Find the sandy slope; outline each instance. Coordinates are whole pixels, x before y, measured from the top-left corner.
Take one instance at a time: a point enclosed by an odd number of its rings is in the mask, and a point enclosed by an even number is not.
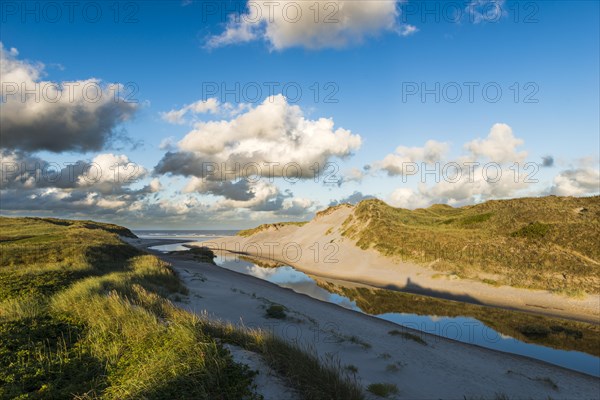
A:
[[[389,330],[398,329],[397,325],[331,304],[322,302],[256,278],[234,272],[209,264],[199,263],[177,256],[158,255],[172,264],[190,290],[190,295],[179,305],[193,312],[251,327],[259,327],[290,340],[314,348],[321,357],[336,357],[344,365],[353,365],[358,368],[357,378],[363,386],[378,382],[395,383],[400,390],[399,399],[433,399],[494,398],[498,392],[514,398],[543,399],[593,399],[600,398],[600,380],[589,376],[523,357],[506,354],[422,333],[426,346],[410,340],[388,334]],[[288,318],[284,320],[266,319],[264,310],[272,301],[288,308]],[[272,389],[268,381],[259,386],[266,399],[279,399],[283,389],[278,379]],[[246,360],[254,357],[250,354],[245,354]],[[143,245],[143,240],[137,240],[138,245]],[[559,389],[552,388],[555,383]]]
[[[341,236],[341,225],[352,211],[352,207],[342,207],[329,214],[318,217],[309,223],[301,227],[290,225],[265,230],[248,237],[228,237],[195,244],[201,246],[207,246],[216,250],[241,251],[257,256],[273,259],[292,266],[306,273],[324,277],[369,284],[374,286],[393,288],[432,296],[540,313],[548,315],[596,323],[600,322],[600,296],[590,294],[584,299],[569,298],[541,290],[520,289],[506,286],[496,287],[472,280],[460,279],[451,275],[443,275],[430,268],[385,257],[374,250],[363,250],[356,246],[352,240]]]

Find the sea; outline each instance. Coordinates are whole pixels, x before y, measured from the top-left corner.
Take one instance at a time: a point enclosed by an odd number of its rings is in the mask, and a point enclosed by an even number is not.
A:
[[[189,240],[200,241],[216,237],[233,236],[239,231],[237,230],[133,230],[134,234],[143,239],[171,239],[184,241]]]

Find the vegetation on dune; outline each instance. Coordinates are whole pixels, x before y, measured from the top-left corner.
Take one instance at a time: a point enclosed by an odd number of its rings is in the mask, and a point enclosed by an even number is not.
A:
[[[214,335],[221,338],[227,342],[260,354],[269,366],[286,378],[297,390],[303,399],[310,400],[360,400],[364,398],[362,389],[353,374],[342,366],[339,361],[330,356],[322,359],[315,354],[314,350],[301,348],[295,345],[291,345],[280,338],[267,334],[260,330],[240,329],[229,324],[225,325],[208,322],[206,329]]]
[[[398,394],[399,390],[395,384],[383,383],[373,383],[368,386],[367,390],[377,396],[386,398],[392,395]]]
[[[551,290],[577,296],[585,293],[600,294],[600,247],[597,242],[600,231],[600,196],[575,198],[548,196],[548,197],[490,201],[481,204],[459,208],[442,205],[436,205],[426,209],[409,210],[392,207],[379,200],[365,200],[357,205],[353,213],[343,224],[343,235],[352,239],[363,249],[373,248],[385,255],[427,265],[437,270],[455,273],[460,277],[494,281],[499,285]]]
[[[251,229],[242,230],[237,233],[238,236],[246,237],[251,236],[257,233],[271,229],[279,230],[281,228],[285,226],[296,226],[300,227],[308,223],[308,221],[293,221],[291,222],[283,222],[267,224],[263,224]]]
[[[0,290],[0,398],[41,399],[72,398],[139,399],[221,399],[260,398],[253,391],[253,371],[235,362],[219,342],[224,341],[240,343],[259,352],[293,383],[300,382],[307,388],[297,386],[304,398],[338,398],[361,399],[360,387],[344,376],[333,366],[322,365],[317,357],[259,331],[239,330],[201,318],[173,306],[167,297],[186,294],[185,288],[167,264],[120,241],[117,235],[133,235],[126,229],[113,225],[82,221],[30,218],[0,218],[1,237]],[[330,384],[322,396],[315,396],[315,387],[307,383],[306,373],[298,370],[309,365],[315,381],[331,378],[336,385]],[[286,358],[297,360],[303,358],[306,364],[290,365]]]
[[[394,336],[399,336],[405,339],[411,340],[423,345],[427,346],[428,345],[426,341],[421,338],[420,336],[407,332],[403,332],[396,329],[389,331],[388,334]]]
[[[463,316],[475,318],[500,333],[528,343],[532,343],[563,350],[572,350],[584,352],[596,356],[600,356],[600,325],[553,318],[521,312],[483,306],[382,289],[374,289],[366,287],[348,288],[325,281],[316,282],[328,291],[342,295],[352,300],[365,312],[374,315],[394,312],[453,317]],[[407,332],[396,330],[387,332],[391,335],[396,335],[403,339],[418,340],[406,336]]]
[[[130,238],[136,238],[136,235],[127,228],[113,224],[107,223],[102,223],[89,220],[68,220],[53,218],[25,217],[23,218],[3,218],[1,224],[3,230],[0,236],[0,243],[6,240],[11,241],[18,240],[22,238],[35,237],[50,233],[60,234],[63,230],[57,229],[57,227],[78,228],[92,229],[93,230],[97,229]]]
[[[211,337],[204,332],[197,320],[190,314],[177,310],[164,296],[174,293],[184,293],[185,289],[167,264],[120,241],[116,235],[127,230],[88,222],[33,219],[1,219],[3,241],[0,245],[2,253],[0,299],[0,398],[70,398],[74,397],[118,399],[149,398],[236,398],[252,396],[251,387],[253,373],[245,367],[234,363],[230,355]]]
[[[206,247],[191,247],[187,250],[179,251],[173,251],[169,252],[169,254],[192,258],[194,261],[213,264],[213,265],[217,265],[214,260],[217,257],[212,250]]]
[[[286,310],[284,306],[277,304],[272,304],[271,306],[266,309],[266,316],[269,318],[281,319],[285,319],[287,315],[286,314]]]
[[[327,208],[327,209],[317,212],[315,218],[320,218],[330,214],[340,209],[345,208],[352,208],[353,206],[349,203],[344,203],[333,206]]]

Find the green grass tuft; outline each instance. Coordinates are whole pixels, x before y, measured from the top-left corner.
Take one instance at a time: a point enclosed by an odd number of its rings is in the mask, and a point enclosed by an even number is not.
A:
[[[281,305],[275,304],[273,304],[266,309],[266,316],[269,318],[280,319],[284,319],[286,318],[285,307]]]
[[[511,236],[515,237],[519,237],[531,239],[540,239],[544,238],[550,229],[550,225],[546,224],[540,223],[536,221],[529,224],[512,233]]]
[[[388,332],[388,334],[396,336],[400,336],[405,339],[411,340],[423,345],[427,346],[427,342],[421,338],[421,337],[411,333],[407,332],[402,332],[398,330],[392,330]]]
[[[377,396],[386,398],[391,395],[398,394],[399,390],[395,384],[383,383],[374,383],[367,386],[367,390]]]
[[[263,224],[251,229],[242,230],[237,233],[238,236],[247,237],[269,229],[273,229],[278,230],[285,226],[296,226],[300,227],[308,223],[308,221],[293,221],[291,222],[282,222],[270,224]]]

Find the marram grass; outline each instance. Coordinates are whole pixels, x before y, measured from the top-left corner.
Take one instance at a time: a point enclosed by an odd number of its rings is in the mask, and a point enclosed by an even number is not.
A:
[[[87,221],[71,221],[22,218],[0,218],[0,366],[0,398],[37,399],[259,399],[252,382],[255,372],[234,362],[228,351],[221,346],[220,341],[238,342],[260,354],[295,387],[304,399],[360,399],[363,395],[356,383],[341,375],[334,365],[321,364],[317,357],[259,331],[249,332],[204,319],[174,307],[167,297],[187,293],[185,288],[167,264],[122,242],[117,235],[132,236],[126,228]],[[311,366],[310,376],[295,364],[285,361],[291,354]]]

